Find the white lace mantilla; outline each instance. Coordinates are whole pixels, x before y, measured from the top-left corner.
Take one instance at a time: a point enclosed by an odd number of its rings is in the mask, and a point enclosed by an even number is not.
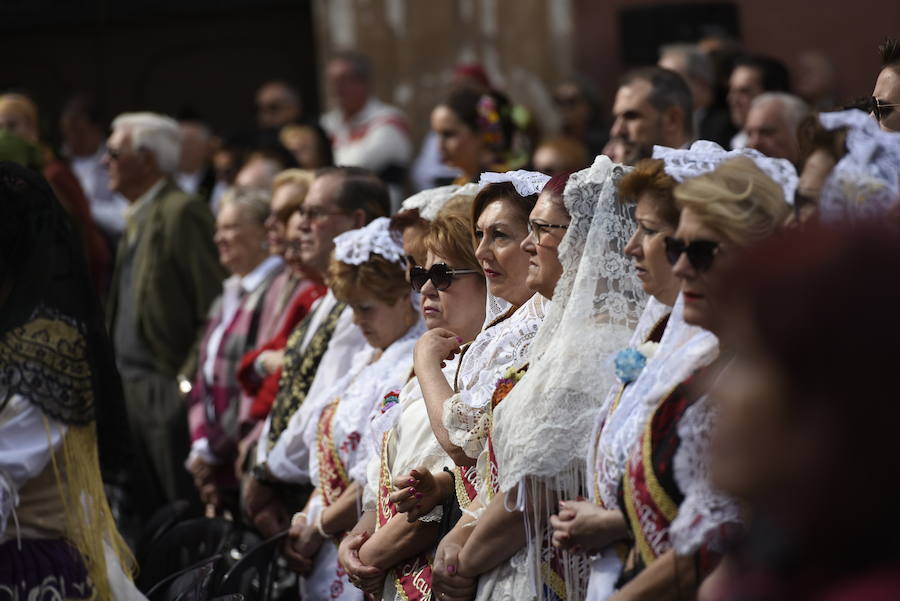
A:
[[[770,158],[756,150],[748,148],[727,151],[713,141],[700,140],[693,143],[689,149],[677,149],[655,145],[653,151],[653,158],[664,160],[664,171],[676,181],[681,182],[715,170],[722,162],[740,156],[750,158],[767,175],[781,187],[784,195],[785,202],[792,205],[799,178],[793,165],[786,159]]]
[[[516,170],[502,173],[492,172],[486,172],[481,174],[479,181],[480,185],[509,182],[512,183],[519,195],[525,197],[540,193],[551,177],[537,171]]]
[[[335,257],[338,261],[352,265],[359,265],[368,261],[372,254],[377,254],[394,263],[403,264],[404,260],[403,248],[401,243],[389,228],[390,220],[384,216],[374,220],[363,228],[352,230],[339,235],[334,239],[335,247]]]
[[[457,379],[458,391],[445,402],[442,420],[452,443],[462,449],[470,458],[477,459],[484,448],[491,416],[487,410],[498,380],[503,377],[508,369],[522,367],[527,361],[529,348],[536,335],[550,302],[540,295],[536,294],[509,317],[482,331],[465,351],[461,360]]]
[[[617,181],[627,170],[600,155],[592,167],[573,174],[566,185],[563,200],[572,219],[558,250],[563,270],[546,317],[533,346],[529,370],[494,412],[493,439],[500,471],[500,490],[507,491],[526,477],[557,479],[577,463],[579,467],[579,482],[562,484],[574,493],[581,485],[590,432],[606,391],[615,381],[612,356],[627,345],[637,325],[647,299],[624,248],[633,233],[635,225],[627,206],[617,199]]]
[[[704,396],[687,409],[678,424],[680,443],[673,460],[673,471],[676,482],[686,497],[679,507],[678,514],[669,527],[670,540],[676,553],[682,556],[690,555],[703,545],[708,545],[713,551],[724,552],[721,526],[742,523],[740,507],[736,500],[715,488],[709,480],[709,462],[710,442],[717,414],[714,402]]]
[[[895,206],[900,196],[900,133],[882,131],[872,118],[857,109],[820,114],[819,119],[823,127],[829,130],[847,128],[846,146],[848,152],[835,166],[826,179],[819,197],[819,215],[825,221],[877,219]]]

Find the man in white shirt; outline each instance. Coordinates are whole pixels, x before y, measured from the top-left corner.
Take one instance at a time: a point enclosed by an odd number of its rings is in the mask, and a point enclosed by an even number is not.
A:
[[[302,412],[303,401],[334,382],[349,369],[352,357],[367,344],[360,331],[352,322],[352,311],[339,302],[330,291],[319,300],[308,317],[298,325],[290,337],[284,355],[283,372],[278,395],[258,441],[255,457],[256,467],[246,480],[242,498],[244,509],[257,527],[268,537],[288,527],[289,511],[284,498],[275,492],[279,481],[277,470],[268,464],[269,452],[296,413]],[[386,188],[370,171],[352,167],[335,167],[321,170],[312,184],[300,210],[300,253],[305,266],[323,275],[327,272],[335,237],[344,232],[361,227],[375,218],[387,214],[389,201]]]
[[[409,128],[406,118],[400,110],[382,102],[373,96],[371,88],[372,70],[368,57],[354,52],[344,52],[336,55],[329,61],[326,72],[328,86],[337,106],[322,117],[321,124],[332,142],[335,165],[364,167],[373,171],[391,187],[392,198],[399,204],[399,195],[413,151]]]

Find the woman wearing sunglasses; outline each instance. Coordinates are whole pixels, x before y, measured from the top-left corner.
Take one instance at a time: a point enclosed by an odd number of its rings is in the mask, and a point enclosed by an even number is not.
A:
[[[348,304],[353,312],[353,322],[362,332],[369,345],[354,358],[353,368],[326,393],[307,398],[304,404],[310,415],[316,416],[300,434],[303,444],[289,445],[287,458],[297,467],[298,477],[307,476],[315,489],[304,509],[293,517],[289,537],[285,545],[285,555],[293,569],[305,576],[301,581],[301,597],[308,600],[361,599],[363,594],[352,586],[337,561],[339,538],[357,523],[359,498],[366,481],[366,470],[372,447],[366,443],[371,415],[384,400],[402,387],[410,373],[412,348],[425,329],[419,314],[410,302],[410,288],[405,278],[403,249],[389,230],[387,218],[378,218],[364,228],[343,233],[335,239],[335,248],[328,275],[330,288],[338,299]]]
[[[674,273],[682,282],[682,296],[661,344],[661,358],[647,365],[647,381],[653,373],[666,391],[661,396],[649,395],[648,400],[659,398],[627,456],[618,500],[634,543],[626,559],[619,591],[610,599],[625,600],[693,597],[701,581],[713,570],[720,556],[723,540],[741,521],[736,505],[709,486],[706,458],[710,428],[714,418],[706,394],[731,357],[711,334],[719,329],[719,297],[712,283],[740,250],[776,233],[789,212],[784,190],[766,173],[778,174],[779,163],[757,155],[727,159],[711,172],[706,172],[710,163],[700,156],[688,171],[704,174],[686,179],[673,190],[681,215],[675,235],[666,239],[666,252]],[[678,353],[672,355],[667,338],[683,339]]]
[[[387,401],[373,421],[373,441],[377,442],[378,451],[368,465],[368,480],[363,501],[364,515],[340,549],[340,558],[352,581],[368,592],[380,594],[383,600],[426,598],[431,585],[429,561],[438,540],[438,527],[443,516],[442,502],[453,493],[452,479],[442,471],[454,465],[433,434],[419,380],[413,376],[394,398]],[[486,284],[471,242],[471,210],[473,195],[462,194],[451,199],[430,226],[423,243],[427,253],[426,268],[415,266],[412,270],[412,286],[421,292],[421,305],[427,328],[450,330],[464,340],[473,340],[480,331],[484,320]],[[454,379],[459,356],[444,361],[443,375],[450,380]]]

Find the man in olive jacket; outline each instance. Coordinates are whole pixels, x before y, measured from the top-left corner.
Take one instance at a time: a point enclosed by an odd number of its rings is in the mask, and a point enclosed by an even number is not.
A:
[[[118,249],[108,310],[109,327],[114,343],[138,463],[133,471],[134,498],[143,519],[163,505],[179,498],[195,499],[196,493],[183,464],[189,451],[186,407],[179,390],[179,380],[190,381],[196,370],[197,344],[211,302],[221,293],[221,283],[225,276],[213,242],[214,222],[207,204],[197,197],[187,195],[171,180],[178,166],[179,134],[175,120],[149,112],[120,115],[114,122],[104,162],[109,172],[110,187],[129,201],[125,230]]]

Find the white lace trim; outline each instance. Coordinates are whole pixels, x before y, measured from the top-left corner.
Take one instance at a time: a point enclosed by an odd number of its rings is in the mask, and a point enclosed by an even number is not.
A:
[[[700,140],[693,143],[689,149],[677,149],[655,145],[653,151],[653,158],[664,160],[664,171],[675,180],[681,182],[715,170],[722,162],[740,156],[749,157],[767,175],[781,187],[784,195],[785,202],[792,205],[799,178],[795,168],[788,160],[768,157],[756,150],[748,148],[727,151],[713,141]]]
[[[503,173],[491,172],[482,173],[479,180],[479,185],[508,182],[512,183],[519,195],[525,197],[540,193],[546,184],[551,178],[543,173],[532,171],[518,170]]]
[[[673,460],[673,471],[676,482],[685,496],[669,529],[670,540],[677,554],[684,556],[693,553],[704,544],[719,552],[724,551],[721,527],[728,524],[737,524],[742,522],[740,507],[737,501],[713,487],[709,480],[709,453],[711,437],[717,414],[714,404],[705,395],[685,411],[678,424],[680,443]]]
[[[363,228],[352,230],[339,235],[334,239],[335,247],[335,257],[338,261],[352,265],[359,265],[369,260],[372,254],[376,254],[394,263],[403,264],[404,256],[402,244],[396,239],[395,234],[389,230],[390,220],[384,216],[374,220]]]
[[[428,221],[433,221],[444,207],[448,201],[456,197],[468,197],[473,198],[484,187],[480,184],[468,183],[463,186],[453,185],[438,187],[421,191],[406,199],[401,206],[401,210],[417,210],[420,217]]]
[[[818,202],[820,218],[826,221],[876,219],[895,206],[900,195],[900,133],[882,131],[872,118],[857,109],[820,114],[819,119],[823,127],[829,130],[847,127],[847,153],[834,167],[824,183]]]
[[[458,378],[459,391],[448,399],[444,406],[442,420],[452,443],[462,449],[469,457],[477,458],[483,449],[488,432],[490,417],[487,410],[498,380],[512,367],[520,367],[527,362],[528,351],[542,321],[549,301],[536,294],[508,318],[482,331],[466,350],[461,360]]]

